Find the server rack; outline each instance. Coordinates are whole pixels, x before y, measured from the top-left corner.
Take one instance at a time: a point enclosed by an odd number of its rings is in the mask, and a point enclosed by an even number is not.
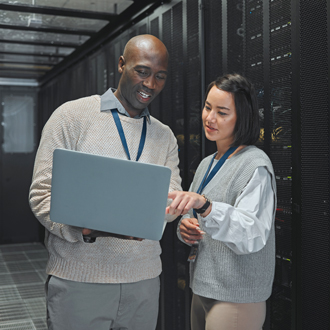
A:
[[[329,188],[329,107],[330,103],[329,96],[330,89],[329,85],[330,53],[329,43],[330,29],[330,2],[325,0],[315,1],[302,0],[298,3],[292,2],[295,7],[294,17],[296,23],[294,27],[295,57],[294,84],[294,93],[295,107],[293,131],[294,141],[298,148],[294,149],[293,165],[294,173],[299,175],[294,181],[293,208],[294,224],[293,229],[294,275],[293,288],[295,317],[293,321],[296,329],[330,329],[330,271]]]
[[[226,35],[222,35],[222,42],[211,52],[220,53],[225,60],[221,60],[220,74],[230,72],[238,72],[249,78],[253,83],[257,92],[261,124],[261,135],[257,145],[267,153],[273,162],[277,182],[278,204],[275,223],[276,233],[276,270],[273,293],[267,304],[268,310],[265,329],[291,329],[291,307],[292,303],[291,290],[292,281],[291,276],[292,251],[291,244],[291,221],[292,208],[291,193],[292,174],[291,107],[291,17],[290,2],[284,1],[239,0],[237,1],[205,1],[205,14],[211,17],[221,12],[221,21],[216,23],[219,29],[227,31]],[[206,35],[212,34],[213,24],[210,28],[206,26]],[[212,66],[206,69],[206,75],[212,75]]]

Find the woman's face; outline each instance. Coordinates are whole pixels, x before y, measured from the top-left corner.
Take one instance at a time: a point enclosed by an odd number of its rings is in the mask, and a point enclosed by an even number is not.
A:
[[[234,130],[237,118],[235,104],[233,95],[229,92],[224,91],[219,89],[214,85],[209,92],[203,109],[202,115],[202,119],[206,137],[208,140],[217,142],[217,143],[229,145],[233,143],[234,139]]]

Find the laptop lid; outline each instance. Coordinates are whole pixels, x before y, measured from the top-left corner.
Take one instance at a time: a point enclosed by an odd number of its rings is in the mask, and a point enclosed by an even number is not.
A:
[[[167,167],[95,155],[63,149],[56,149],[53,156],[50,219],[54,222],[85,228],[154,240],[160,240],[165,226],[164,219],[171,174],[171,170]]]

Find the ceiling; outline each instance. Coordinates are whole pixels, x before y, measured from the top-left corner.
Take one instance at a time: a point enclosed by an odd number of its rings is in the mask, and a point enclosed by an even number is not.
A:
[[[113,32],[124,24],[145,15],[145,11],[151,10],[155,7],[161,5],[160,1],[137,0],[133,1],[118,0],[6,0],[0,0],[0,80],[31,81],[40,82],[53,75],[63,67],[71,64],[94,49],[108,38]]]

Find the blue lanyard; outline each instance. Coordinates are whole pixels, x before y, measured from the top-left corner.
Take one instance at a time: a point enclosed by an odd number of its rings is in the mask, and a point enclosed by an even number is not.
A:
[[[217,163],[212,170],[210,174],[209,173],[212,166],[214,160],[217,154],[216,152],[212,158],[207,170],[201,183],[197,191],[198,194],[201,194],[206,185],[209,183],[220,169],[227,159],[238,147],[230,147],[226,152],[220,159]],[[195,211],[192,212],[197,219],[197,215]]]
[[[201,193],[205,187],[213,178],[220,169],[229,156],[231,154],[239,147],[230,147],[226,152],[220,159],[216,165],[215,165],[210,174],[209,173],[210,170],[217,153],[214,154],[208,168],[200,185],[197,191],[198,194],[202,194]]]
[[[120,136],[121,141],[126,153],[129,160],[131,160],[125,136],[122,125],[120,121],[117,109],[112,109],[111,111],[113,115],[118,132]],[[143,127],[141,135],[139,147],[137,155],[136,161],[138,161],[142,153],[144,147],[146,136],[147,127],[146,120],[146,116],[144,116],[144,120]]]

